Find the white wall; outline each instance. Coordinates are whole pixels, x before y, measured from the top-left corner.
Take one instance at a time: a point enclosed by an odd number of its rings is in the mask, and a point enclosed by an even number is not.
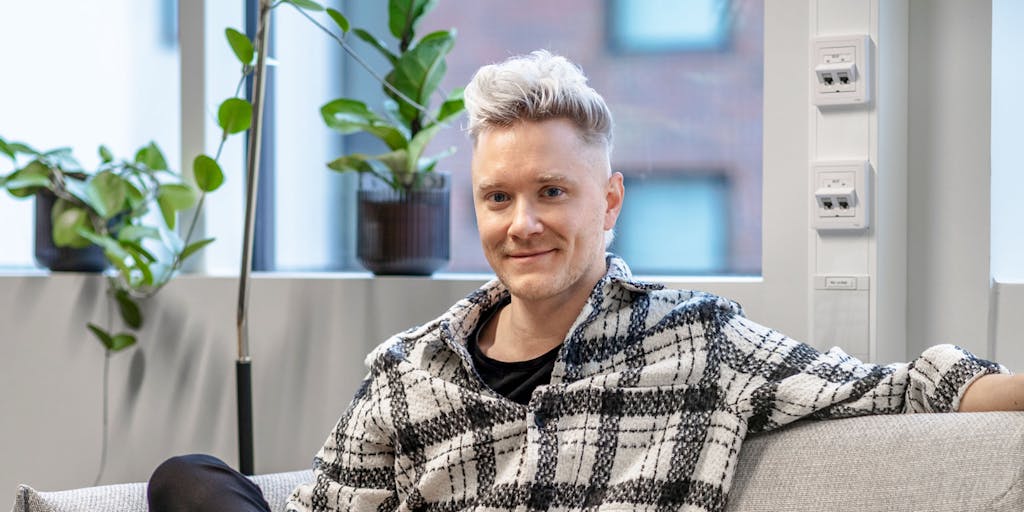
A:
[[[251,291],[250,325],[254,387],[255,461],[258,473],[306,468],[365,374],[362,357],[388,335],[426,321],[482,283],[478,280],[433,281],[421,278],[289,277],[257,275]],[[12,497],[17,483],[28,483],[40,489],[61,489],[92,485],[100,461],[104,349],[84,328],[87,320],[106,326],[109,312],[101,276],[77,274],[0,277],[0,501]],[[234,360],[236,353],[236,279],[185,277],[173,281],[147,309],[149,316],[138,346],[110,357],[109,459],[102,483],[145,480],[160,461],[175,454],[201,452],[214,454],[233,464],[237,463]]]
[[[991,1],[911,0],[910,15],[910,44],[908,244],[908,351],[912,354],[937,343],[955,343],[981,354],[988,353],[990,164],[991,28]]]

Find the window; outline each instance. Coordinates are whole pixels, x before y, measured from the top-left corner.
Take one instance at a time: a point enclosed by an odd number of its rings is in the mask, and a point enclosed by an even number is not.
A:
[[[173,0],[150,2],[115,0],[97,3],[74,0],[56,0],[48,2],[4,2],[0,8],[0,48],[4,48],[4,79],[0,81],[0,135],[8,140],[21,141],[41,150],[70,145],[81,164],[87,169],[98,164],[97,146],[104,143],[118,156],[132,156],[137,148],[151,140],[161,146],[171,167],[180,170],[179,73],[177,38],[168,36],[175,33],[176,11]],[[0,268],[33,268],[34,200],[15,200],[5,192],[0,195],[0,228],[4,240],[0,253]],[[12,170],[6,157],[0,157],[0,173],[8,174]]]
[[[1024,78],[1024,70],[1020,65],[1020,50],[1024,45],[1024,36],[1019,29],[1024,20],[1024,4],[1011,0],[994,0],[992,4],[993,23],[992,30],[992,131],[991,224],[992,234],[991,270],[993,278],[1000,282],[1024,282],[1024,234],[1019,219],[1024,218],[1024,205],[1020,200],[1020,193],[1024,188],[1024,175],[1021,171],[1019,154],[1020,120],[1024,115],[1024,101],[1016,87]]]
[[[641,2],[622,0],[610,0],[608,26],[610,43],[613,50],[625,52],[694,51],[718,49],[728,42],[730,17],[728,10],[731,4],[730,0],[645,0]]]
[[[615,54],[606,44],[611,18],[622,18],[624,9],[655,10],[645,2],[593,2],[608,9],[584,8],[562,2],[531,0],[511,3],[443,2],[425,19],[423,31],[457,27],[457,43],[448,60],[449,72],[441,86],[446,90],[466,84],[479,66],[544,47],[580,63],[590,82],[608,101],[616,122],[612,168],[623,172],[627,180],[625,219],[642,209],[646,222],[633,224],[629,235],[620,225],[621,238],[612,249],[631,256],[652,253],[650,272],[674,275],[711,272],[730,275],[761,274],[762,144],[764,3],[760,0],[656,2],[672,12],[673,22],[686,17],[677,8],[696,9],[694,17],[709,20],[716,12],[715,30],[730,40],[716,50],[659,51],[654,53]],[[471,148],[463,133],[451,129],[434,140],[437,148],[455,145],[458,153],[441,163],[453,173],[453,259],[448,271],[489,272],[476,235],[469,176]],[[662,221],[678,214],[669,200],[651,204],[634,204],[652,196],[653,188],[667,184],[680,197],[695,198],[687,213],[714,223],[720,235],[700,238],[703,247],[692,247],[691,234],[678,230],[663,244],[650,243],[668,229]],[[716,261],[690,262],[670,253],[683,245]],[[707,170],[715,169],[724,180],[711,187]],[[641,22],[630,30],[639,34],[644,27]]]
[[[632,271],[639,274],[656,275],[683,273],[690,275],[720,274],[727,269],[729,238],[729,185],[722,175],[697,176],[663,173],[647,179],[627,178],[624,185],[629,192],[629,201],[625,202],[616,227],[616,237],[611,249],[629,262]]]

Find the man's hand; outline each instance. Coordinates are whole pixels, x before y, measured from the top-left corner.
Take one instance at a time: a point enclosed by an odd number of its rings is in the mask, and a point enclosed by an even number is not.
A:
[[[1024,410],[1024,374],[1016,375],[993,374],[980,377],[968,387],[960,401],[959,412],[1010,411]]]

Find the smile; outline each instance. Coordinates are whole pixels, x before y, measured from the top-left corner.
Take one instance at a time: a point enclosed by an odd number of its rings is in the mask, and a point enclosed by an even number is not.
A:
[[[519,261],[524,262],[532,261],[549,254],[553,253],[556,249],[552,249],[544,251],[526,253],[508,254],[509,258],[515,261]]]

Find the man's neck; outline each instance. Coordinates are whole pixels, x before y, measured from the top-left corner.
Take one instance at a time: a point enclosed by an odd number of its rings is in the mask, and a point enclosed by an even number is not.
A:
[[[509,304],[496,313],[483,328],[479,341],[479,346],[484,355],[493,359],[508,362],[526,361],[540,356],[550,351],[562,343],[569,330],[583,308],[593,288],[592,286],[574,292],[569,297],[561,296],[534,301],[518,298],[513,295]]]

